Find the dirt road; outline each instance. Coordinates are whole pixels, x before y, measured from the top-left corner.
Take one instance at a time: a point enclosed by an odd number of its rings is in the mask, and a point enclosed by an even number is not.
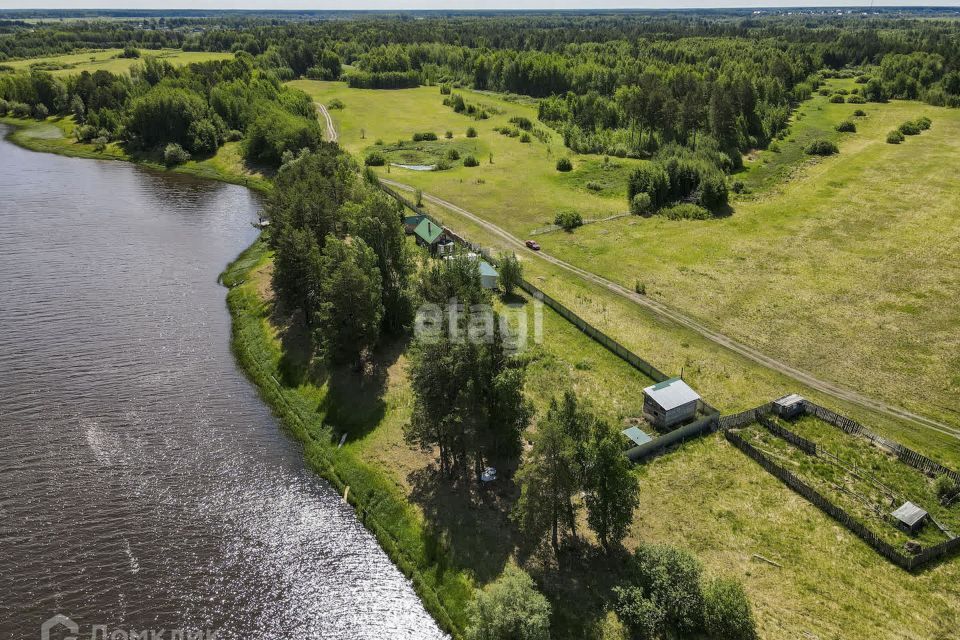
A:
[[[326,106],[320,103],[314,103],[315,106],[320,115],[325,119],[326,125],[326,133],[325,137],[328,142],[338,142],[338,135],[332,118]]]
[[[908,421],[926,428],[960,439],[960,430],[932,419],[886,403],[840,385],[820,379],[812,374],[778,360],[712,329],[666,305],[639,294],[603,277],[571,264],[542,251],[533,252],[525,248],[523,241],[500,227],[452,203],[427,193],[422,193],[423,199],[460,215],[500,238],[509,246],[558,266],[654,312],[659,315],[698,333],[707,339],[755,362],[779,372],[809,387],[834,397],[889,416]],[[382,182],[394,188],[410,192],[416,191],[414,187],[389,179],[381,178]],[[330,123],[329,113],[321,105],[320,107]]]

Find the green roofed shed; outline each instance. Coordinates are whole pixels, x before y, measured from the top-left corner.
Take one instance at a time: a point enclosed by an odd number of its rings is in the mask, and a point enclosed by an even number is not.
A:
[[[636,426],[632,426],[622,431],[622,433],[639,446],[651,441],[652,438]]]
[[[426,246],[432,246],[440,239],[444,232],[443,228],[432,221],[428,218],[423,218],[413,231],[418,241]]]

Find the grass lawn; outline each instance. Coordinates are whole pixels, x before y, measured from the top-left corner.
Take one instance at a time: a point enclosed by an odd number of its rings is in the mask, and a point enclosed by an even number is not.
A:
[[[627,217],[585,226],[572,234],[552,233],[538,238],[546,251],[630,287],[642,282],[649,295],[693,316],[736,339],[818,375],[942,421],[960,426],[956,397],[960,391],[960,265],[954,258],[960,238],[955,212],[960,199],[960,180],[953,168],[960,153],[960,112],[902,100],[883,104],[833,104],[819,94],[803,105],[778,153],[761,151],[738,178],[753,190],[733,202],[733,215],[705,222]],[[458,142],[467,126],[475,125],[495,164],[482,155],[480,167],[420,173],[393,168],[390,176],[460,205],[522,237],[550,223],[558,209],[577,209],[588,219],[601,218],[624,210],[622,179],[638,161],[610,159],[617,167],[605,171],[600,156],[573,156],[574,171],[563,175],[554,169],[555,158],[566,154],[556,133],[550,145],[520,142],[492,131],[514,115],[535,116],[535,108],[462,90],[467,100],[493,104],[504,113],[477,122],[444,106],[436,87],[397,91],[351,90],[341,83],[294,82],[323,103],[338,97],[346,107],[332,112],[346,149],[363,154],[378,137],[388,142],[422,130],[453,131]],[[896,146],[885,143],[886,132],[922,114],[933,119],[933,128]],[[801,151],[811,139],[823,136],[839,141],[840,155],[812,160]],[[832,128],[861,108],[867,117],[856,118],[858,133],[838,134]],[[854,87],[853,81],[833,81],[832,86]],[[599,194],[588,190],[587,182],[599,184]]]
[[[27,70],[35,66],[43,70],[48,70],[53,76],[62,76],[78,74],[84,71],[92,73],[98,70],[104,70],[117,74],[129,74],[132,65],[141,61],[140,59],[121,58],[122,49],[104,49],[57,56],[33,58],[9,61],[3,61],[0,65],[8,66],[18,70]],[[141,49],[141,57],[152,56],[166,60],[175,66],[183,66],[191,63],[233,58],[233,54],[220,52],[204,52],[182,51],[178,49],[165,49],[153,50]]]

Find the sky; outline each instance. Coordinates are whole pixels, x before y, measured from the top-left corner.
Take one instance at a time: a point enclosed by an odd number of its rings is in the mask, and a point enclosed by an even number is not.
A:
[[[0,9],[35,8],[80,9],[106,8],[112,9],[257,9],[319,10],[416,9],[472,10],[517,9],[587,9],[610,8],[660,9],[664,8],[809,7],[930,6],[960,7],[960,0],[876,0],[872,1],[840,0],[682,0],[673,2],[662,0],[357,0],[353,2],[340,0],[212,0],[0,0]]]

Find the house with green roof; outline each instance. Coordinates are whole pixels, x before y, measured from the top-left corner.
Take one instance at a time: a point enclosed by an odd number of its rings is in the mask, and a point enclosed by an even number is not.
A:
[[[428,218],[424,218],[415,228],[413,233],[419,245],[429,248],[431,252],[435,251],[437,246],[447,240],[445,229]]]

